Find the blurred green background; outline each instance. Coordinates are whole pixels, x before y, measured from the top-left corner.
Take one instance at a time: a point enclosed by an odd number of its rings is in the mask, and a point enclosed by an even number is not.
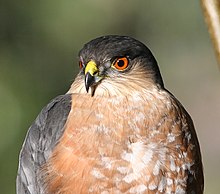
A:
[[[144,42],[153,52],[159,63],[166,87],[179,99],[192,116],[196,127],[202,150],[205,173],[205,183],[206,193],[211,194],[219,193],[220,187],[220,172],[219,168],[220,160],[220,89],[220,74],[211,43],[204,21],[199,1],[186,0],[182,1],[174,0],[159,1],[147,0],[113,0],[109,1],[97,0],[66,0],[60,1],[44,0],[32,1],[0,0],[0,131],[0,182],[2,194],[15,194],[15,183],[19,152],[27,130],[43,106],[56,96],[66,93],[78,70],[77,53],[84,43],[98,36],[109,34],[115,34],[130,35]]]

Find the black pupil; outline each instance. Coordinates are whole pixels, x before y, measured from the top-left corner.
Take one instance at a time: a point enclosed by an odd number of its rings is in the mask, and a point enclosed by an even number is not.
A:
[[[124,61],[122,60],[118,60],[118,65],[119,67],[123,67],[124,65]]]

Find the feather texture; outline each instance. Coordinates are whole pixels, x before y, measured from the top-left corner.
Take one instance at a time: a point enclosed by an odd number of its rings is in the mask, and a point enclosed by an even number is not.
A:
[[[41,178],[39,172],[40,166],[46,162],[50,156],[53,150],[63,133],[64,126],[71,107],[71,95],[63,95],[57,97],[50,102],[40,113],[34,122],[29,129],[25,140],[20,153],[19,159],[19,163],[17,179],[16,183],[17,187],[17,194],[39,194],[44,193],[43,185],[41,183]]]

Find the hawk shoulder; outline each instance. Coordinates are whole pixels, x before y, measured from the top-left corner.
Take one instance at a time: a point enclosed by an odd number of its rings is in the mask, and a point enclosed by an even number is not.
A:
[[[18,194],[28,194],[43,193],[42,187],[40,184],[39,178],[37,175],[40,166],[46,162],[51,154],[55,146],[58,142],[63,133],[65,124],[69,113],[71,108],[71,97],[70,93],[65,95],[61,95],[52,100],[48,105],[44,107],[38,116],[29,129],[27,134],[19,156],[19,163],[17,179],[17,187],[16,189]]]

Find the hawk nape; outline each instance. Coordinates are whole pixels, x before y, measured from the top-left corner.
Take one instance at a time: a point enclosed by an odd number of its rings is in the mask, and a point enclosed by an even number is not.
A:
[[[56,97],[43,109],[29,130],[20,153],[17,180],[17,194],[24,194],[47,194],[112,193],[145,193],[149,194],[158,193],[172,193],[181,194],[186,193],[203,194],[203,173],[200,149],[193,123],[189,115],[177,99],[165,89],[157,63],[150,50],[142,43],[130,37],[113,35],[100,37],[85,44],[79,54],[79,73],[67,94]]]

